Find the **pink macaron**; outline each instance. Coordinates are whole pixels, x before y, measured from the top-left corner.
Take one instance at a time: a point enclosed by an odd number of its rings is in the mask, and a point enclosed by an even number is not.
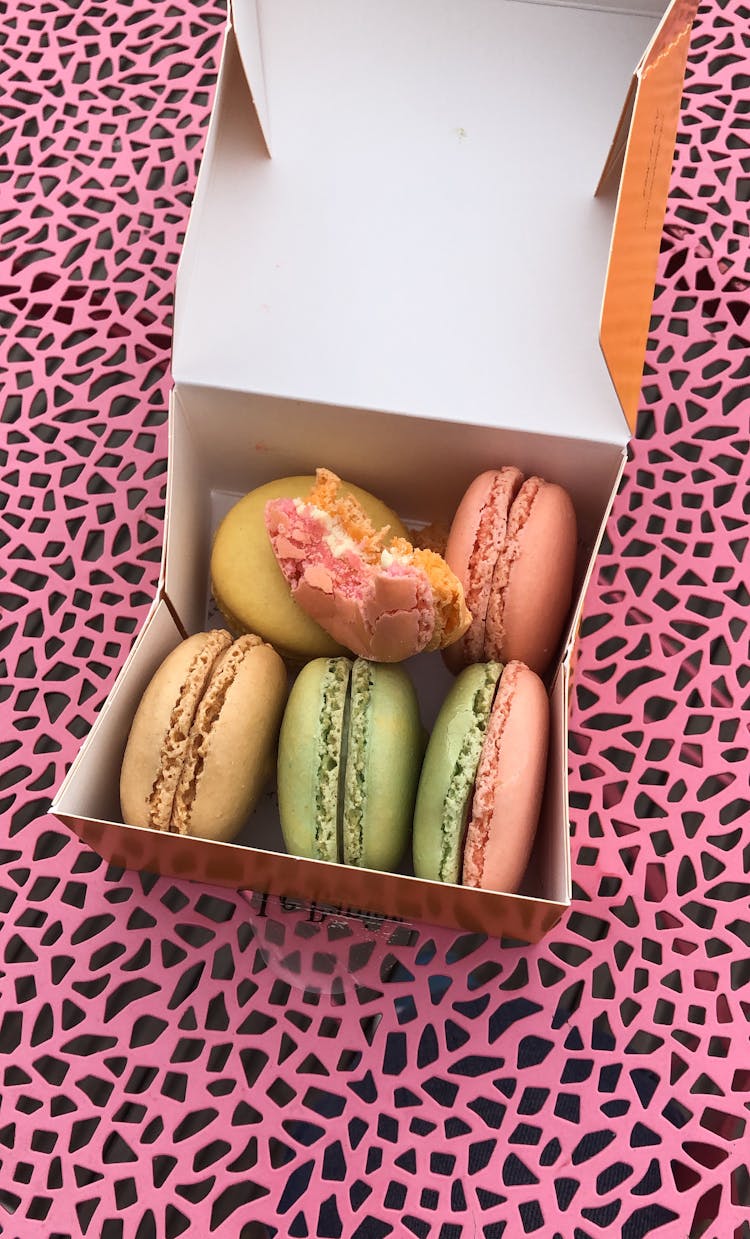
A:
[[[504,666],[497,662],[474,663],[457,675],[434,723],[423,762],[416,801],[413,828],[414,873],[419,878],[513,893],[520,888],[531,854],[543,800],[549,740],[549,704],[543,681],[523,663],[514,660]]]
[[[455,672],[474,662],[520,660],[543,676],[559,648],[563,628],[571,606],[577,547],[577,522],[571,498],[563,487],[535,476],[525,479],[516,467],[505,467],[480,474],[467,489],[452,523],[445,554],[446,561],[462,583],[473,622],[462,638],[443,651],[447,665]]]
[[[521,662],[512,661],[500,677],[477,770],[463,853],[463,885],[513,893],[518,889],[528,864],[539,819],[545,782],[549,725],[549,704],[544,686],[539,677]]]

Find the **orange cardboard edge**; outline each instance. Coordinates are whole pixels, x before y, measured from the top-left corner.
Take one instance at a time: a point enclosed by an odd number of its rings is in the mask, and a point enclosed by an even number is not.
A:
[[[599,193],[616,171],[632,99],[632,110],[619,189],[600,325],[600,344],[612,380],[631,432],[635,431],[660,245],[671,173],[690,35],[699,0],[676,0],[668,10],[636,72],[598,188]]]
[[[342,915],[385,914],[389,919],[446,926],[532,943],[539,941],[560,919],[570,903],[437,883],[402,875],[335,865],[263,850],[166,833],[58,812],[58,818],[98,854],[114,866],[192,880],[235,890],[250,889],[270,895],[303,900],[306,907],[322,905]]]
[[[614,183],[618,183],[622,175],[623,166],[628,138],[632,122],[638,84],[638,75],[634,74],[620,115],[613,139],[595,191],[595,196],[601,195],[605,189]]]

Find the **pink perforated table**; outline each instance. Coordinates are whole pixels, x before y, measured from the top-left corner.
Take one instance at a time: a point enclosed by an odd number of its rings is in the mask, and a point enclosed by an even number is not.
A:
[[[736,0],[704,4],[694,28],[636,440],[588,601],[575,686],[571,762],[575,906],[550,937],[532,949],[423,927],[409,930],[315,921],[277,904],[109,869],[46,813],[50,798],[112,684],[154,594],[163,528],[169,354],[174,273],[207,124],[225,12],[217,0],[150,5],[16,0],[0,10],[2,113],[0,236],[2,347],[0,783],[0,1233],[13,1239],[41,1236],[293,1236],[593,1239],[598,1236],[749,1239],[748,1121],[750,1105],[750,873],[748,721],[750,323],[748,319],[750,160],[750,9]]]

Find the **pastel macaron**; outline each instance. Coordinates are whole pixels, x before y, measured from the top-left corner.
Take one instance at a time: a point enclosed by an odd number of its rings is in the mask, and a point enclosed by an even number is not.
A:
[[[524,664],[514,660],[504,667],[496,662],[473,664],[458,675],[436,719],[424,759],[415,806],[413,841],[414,870],[417,877],[510,893],[518,890],[529,862],[540,814],[546,774],[549,730],[549,703],[542,680]]]
[[[403,668],[341,658],[311,660],[302,670],[293,685],[282,723],[278,752],[277,785],[281,825],[287,852],[300,857],[391,871],[397,866],[408,846],[423,747],[423,736],[417,699],[410,679]]]
[[[227,630],[213,630],[193,635],[173,649],[154,674],[145,691],[132,722],[121,767],[120,796],[123,820],[130,825],[220,841],[231,840],[247,821],[273,771],[273,757],[287,690],[287,672],[279,655],[256,635],[245,635],[234,641]]]
[[[572,500],[564,487],[537,477],[525,478],[518,468],[506,467],[485,472],[473,481],[463,497],[452,522],[445,553],[446,561],[462,582],[472,621],[463,637],[444,651],[445,663],[455,672],[472,662],[519,659],[543,676],[558,651],[571,604],[577,552],[577,522]]]
[[[267,503],[307,494],[316,482],[313,475],[296,475],[271,481],[251,491],[233,505],[218,527],[213,543],[210,564],[212,592],[229,628],[236,634],[247,632],[257,633],[292,662],[303,662],[319,656],[333,656],[344,653],[344,648],[294,601],[289,587],[276,560],[266,528],[264,516]],[[397,515],[380,500],[358,487],[343,481],[341,490],[354,496],[377,527],[389,525],[393,537],[406,537],[406,530]]]
[[[330,470],[319,468],[314,487],[304,496],[269,501],[266,506],[266,525],[273,550],[294,599],[305,612],[352,653],[379,663],[394,663],[450,644],[465,632],[471,618],[466,608],[462,584],[440,555],[427,547],[414,547],[407,538],[393,538],[391,528],[379,529],[352,496],[342,491],[340,479]]]

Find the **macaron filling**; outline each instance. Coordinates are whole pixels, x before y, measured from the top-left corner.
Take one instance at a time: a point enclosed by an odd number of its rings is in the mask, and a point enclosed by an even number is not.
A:
[[[362,864],[364,849],[364,824],[370,724],[370,703],[374,682],[374,670],[371,664],[364,660],[357,660],[352,667],[350,709],[343,803],[343,855],[344,863],[357,866]]]
[[[476,690],[471,706],[472,721],[463,738],[449,782],[443,805],[441,828],[442,843],[438,877],[440,881],[454,883],[460,880],[463,844],[470,812],[477,770],[486,736],[492,708],[502,670],[500,663],[487,663],[485,677]]]
[[[329,659],[321,687],[321,702],[317,767],[314,773],[315,783],[315,854],[317,859],[335,862],[341,857],[342,815],[342,799],[341,790],[345,772],[348,717],[348,705],[351,664],[346,658]]]
[[[285,575],[293,588],[305,573],[307,562],[314,563],[317,576],[321,578],[321,588],[330,589],[334,581],[339,589],[362,590],[363,583],[361,576],[364,561],[354,540],[337,525],[329,514],[313,505],[305,504],[301,501],[279,499],[268,504],[266,510],[266,523],[275,554]]]

